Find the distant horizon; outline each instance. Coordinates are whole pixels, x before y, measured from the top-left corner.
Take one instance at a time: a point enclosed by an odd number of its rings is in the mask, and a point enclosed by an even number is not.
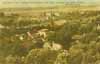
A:
[[[100,4],[100,0],[0,0],[0,8],[4,8],[15,7],[41,7],[54,6],[65,5],[69,4],[67,5],[73,4],[77,5],[75,4],[89,5],[100,5],[99,2]]]

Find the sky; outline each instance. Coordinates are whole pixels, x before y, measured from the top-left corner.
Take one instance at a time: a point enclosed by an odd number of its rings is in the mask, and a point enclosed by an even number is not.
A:
[[[45,6],[50,5],[48,6],[61,5],[71,3],[79,3],[83,4],[81,3],[90,4],[94,4],[92,5],[97,4],[99,4],[100,2],[100,0],[0,0],[0,8],[5,7],[29,7],[27,6],[32,7],[41,6]]]

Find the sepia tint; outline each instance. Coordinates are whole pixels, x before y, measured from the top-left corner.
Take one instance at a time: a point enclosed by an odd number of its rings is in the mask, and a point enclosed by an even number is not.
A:
[[[0,64],[100,64],[100,3],[99,5],[100,1],[98,0],[0,0]]]

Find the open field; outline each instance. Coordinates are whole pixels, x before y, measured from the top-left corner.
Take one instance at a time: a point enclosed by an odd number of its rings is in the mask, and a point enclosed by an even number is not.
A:
[[[59,7],[35,8],[6,8],[0,9],[0,64],[100,64],[100,11],[99,6],[82,6],[78,7],[72,6],[59,6]]]
[[[52,12],[50,11],[57,12],[67,12],[78,11],[76,10],[81,11],[85,11],[92,10],[97,11],[95,10],[100,10],[100,7],[98,6],[58,6],[60,7],[54,6],[56,7],[36,7],[30,8],[32,7],[26,8],[20,8],[22,7],[16,8],[1,8],[0,11],[3,12],[16,13],[22,14],[20,13],[25,14],[26,12],[26,14],[30,13],[29,14],[33,13],[34,16],[34,13],[38,13],[47,12]]]

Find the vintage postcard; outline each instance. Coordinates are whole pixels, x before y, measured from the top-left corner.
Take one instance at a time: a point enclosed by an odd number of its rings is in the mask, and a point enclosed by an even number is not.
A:
[[[100,64],[100,0],[0,0],[0,64]]]

